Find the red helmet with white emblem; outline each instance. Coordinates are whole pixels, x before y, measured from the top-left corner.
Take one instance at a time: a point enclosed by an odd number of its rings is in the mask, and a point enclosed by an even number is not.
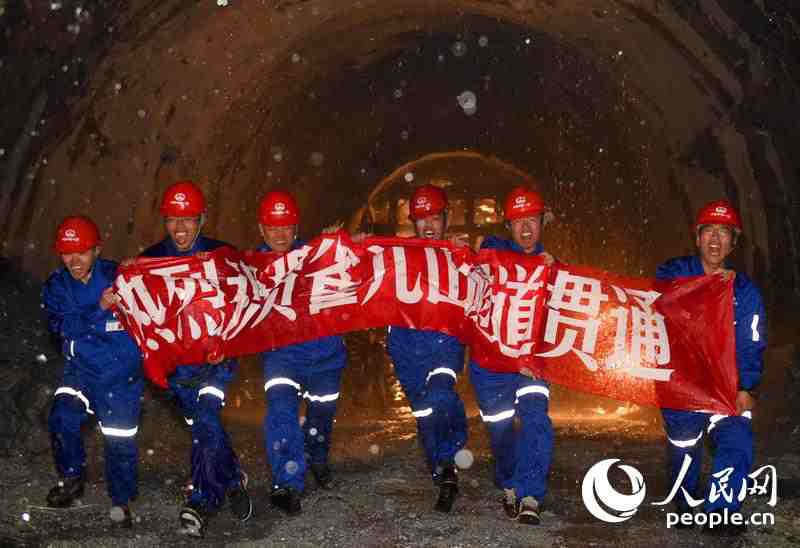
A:
[[[711,225],[715,224],[731,226],[738,232],[742,232],[742,225],[740,216],[738,212],[728,200],[718,200],[707,203],[698,213],[695,224],[695,231],[699,230],[704,225]]]
[[[290,193],[282,191],[271,191],[261,201],[259,209],[259,223],[266,226],[289,226],[299,224],[299,208],[294,198]]]
[[[505,220],[509,221],[532,216],[545,212],[545,207],[544,202],[540,194],[528,188],[522,186],[518,186],[511,190],[507,196],[504,203],[504,216]]]
[[[98,228],[92,220],[84,216],[70,216],[65,218],[57,228],[54,245],[55,251],[60,255],[75,253],[82,253],[101,244],[99,232]]]
[[[160,213],[165,217],[198,217],[206,212],[206,201],[203,192],[195,184],[190,181],[181,181],[175,183],[166,189],[163,195],[160,209]]]
[[[418,188],[413,194],[410,202],[409,213],[409,217],[413,220],[417,220],[440,213],[446,209],[448,205],[448,200],[445,191],[439,187],[431,184],[427,184]]]

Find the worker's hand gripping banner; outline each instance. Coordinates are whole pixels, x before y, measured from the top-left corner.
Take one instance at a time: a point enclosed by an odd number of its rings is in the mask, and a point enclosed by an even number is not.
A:
[[[354,244],[345,233],[323,236],[285,255],[224,249],[194,257],[138,260],[133,266],[121,268],[116,284],[120,318],[143,351],[146,375],[161,387],[177,365],[201,364],[217,356],[233,357],[267,351],[291,344],[363,329],[392,325],[439,331],[454,335],[470,346],[471,358],[483,367],[498,371],[523,371],[570,387],[640,404],[733,413],[736,377],[732,323],[732,284],[717,277],[705,277],[658,287],[649,279],[622,279],[606,272],[561,265],[546,266],[539,257],[487,250],[476,253],[441,242],[393,238],[369,238],[362,244]]]

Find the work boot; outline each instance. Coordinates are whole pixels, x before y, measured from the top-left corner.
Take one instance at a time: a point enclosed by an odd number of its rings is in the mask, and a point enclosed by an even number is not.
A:
[[[326,464],[320,464],[312,463],[310,466],[312,473],[318,486],[325,490],[330,490],[334,488],[334,483],[331,468]]]
[[[271,492],[270,499],[272,505],[289,515],[295,515],[300,513],[302,509],[301,506],[299,494],[294,488],[278,487]]]
[[[82,477],[79,476],[75,477],[69,477],[60,479],[57,485],[50,490],[47,496],[47,505],[54,508],[65,508],[73,505],[77,499],[83,496],[84,492],[84,483]]]
[[[520,523],[531,525],[539,525],[541,522],[539,511],[539,503],[533,496],[526,496],[521,499],[518,506],[517,517]]]
[[[245,522],[250,519],[253,513],[253,507],[251,499],[247,491],[248,477],[246,473],[242,471],[240,480],[238,484],[227,491],[227,496],[230,506],[231,513],[241,522]]]
[[[438,478],[439,493],[434,509],[440,512],[449,513],[452,509],[455,500],[458,493],[458,479],[456,471],[453,465],[448,465],[443,467],[442,471]]]
[[[519,509],[518,508],[516,494],[513,488],[511,489],[507,489],[503,488],[504,493],[502,501],[504,511],[509,518],[513,519],[517,518]]]
[[[181,510],[179,515],[181,527],[179,531],[181,534],[185,534],[189,536],[200,538],[204,536],[207,523],[207,514],[203,508],[196,503],[188,502]]]
[[[117,505],[111,507],[109,515],[112,522],[112,529],[131,529],[133,525],[132,515],[128,506],[126,505],[115,506]]]

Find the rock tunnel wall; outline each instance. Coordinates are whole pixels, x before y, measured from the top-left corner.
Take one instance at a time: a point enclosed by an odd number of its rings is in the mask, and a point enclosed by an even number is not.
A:
[[[558,220],[548,231],[545,243],[561,257],[631,274],[648,273],[665,257],[693,249],[689,226],[694,212],[704,201],[726,196],[742,209],[746,235],[736,260],[775,296],[800,291],[799,163],[792,149],[800,130],[790,119],[800,105],[797,8],[787,4],[738,0],[517,0],[453,1],[229,0],[227,7],[205,1],[64,2],[55,11],[51,2],[32,2],[4,14],[3,109],[0,203],[0,252],[27,270],[42,276],[58,262],[48,251],[55,224],[67,213],[92,214],[106,234],[106,255],[119,257],[134,254],[162,235],[156,207],[160,191],[177,178],[195,178],[210,196],[209,232],[247,248],[259,239],[254,219],[258,198],[271,188],[288,188],[298,195],[304,218],[302,236],[312,236],[326,224],[347,219],[363,205],[377,183],[398,167],[431,153],[470,150],[498,159],[536,177]],[[458,94],[474,91],[478,107],[471,116],[457,103]],[[492,173],[463,168],[460,176],[491,186]]]

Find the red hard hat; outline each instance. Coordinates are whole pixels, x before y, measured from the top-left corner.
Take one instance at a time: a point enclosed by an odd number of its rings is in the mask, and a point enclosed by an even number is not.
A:
[[[265,195],[260,204],[259,211],[259,223],[266,226],[289,226],[299,224],[299,208],[294,198],[290,193],[282,191],[273,191]]]
[[[741,219],[737,210],[726,200],[718,200],[707,203],[698,213],[695,224],[695,231],[699,230],[701,226],[716,224],[732,226],[735,230],[742,231],[742,226]]]
[[[545,207],[544,202],[540,194],[526,187],[518,186],[511,190],[505,199],[504,208],[504,218],[508,221],[531,216],[545,212]]]
[[[431,184],[427,184],[418,188],[413,194],[411,198],[409,210],[409,217],[413,220],[418,220],[428,216],[437,214],[445,210],[448,205],[448,200],[444,190]]]
[[[205,213],[206,209],[206,201],[202,191],[195,184],[190,181],[181,181],[175,183],[166,189],[163,195],[160,209],[160,213],[165,217],[197,217]]]
[[[65,218],[57,228],[54,246],[55,251],[59,254],[82,253],[100,244],[101,242],[98,228],[92,220],[84,216],[70,216]]]

